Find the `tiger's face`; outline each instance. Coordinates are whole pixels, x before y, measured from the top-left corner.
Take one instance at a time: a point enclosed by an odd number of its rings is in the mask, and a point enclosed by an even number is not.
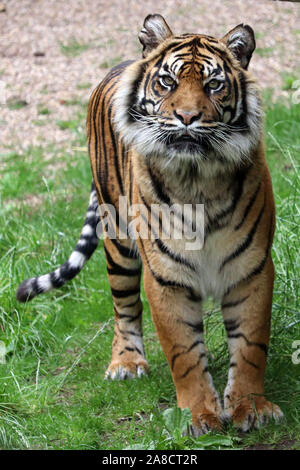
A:
[[[146,18],[140,37],[144,50],[145,59],[134,64],[125,72],[117,99],[117,119],[120,131],[126,142],[134,146],[141,155],[161,157],[167,163],[212,162],[240,164],[242,160],[249,158],[250,152],[259,141],[260,133],[260,109],[257,91],[246,70],[255,45],[253,33],[250,27],[241,25],[233,30],[221,40],[198,34],[190,34],[179,36],[173,36],[163,19],[157,15]]]

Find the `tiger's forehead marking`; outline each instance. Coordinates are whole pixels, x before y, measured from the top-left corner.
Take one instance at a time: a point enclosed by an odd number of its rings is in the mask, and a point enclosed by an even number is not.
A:
[[[202,36],[184,35],[181,39],[180,43],[175,43],[166,53],[162,68],[167,72],[171,73],[179,78],[192,75],[200,75],[203,80],[210,76],[224,78],[225,75],[223,69],[220,54],[222,51],[217,47],[220,43],[216,39],[206,36]],[[173,39],[179,39],[178,37]]]

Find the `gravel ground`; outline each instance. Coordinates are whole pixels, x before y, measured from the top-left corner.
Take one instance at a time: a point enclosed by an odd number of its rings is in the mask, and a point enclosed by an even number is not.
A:
[[[192,1],[166,0],[158,3],[152,0],[147,0],[121,2],[116,0],[92,0],[88,2],[81,0],[7,0],[0,3],[0,90],[5,86],[6,104],[0,104],[0,150],[2,154],[11,149],[21,150],[31,145],[44,145],[55,142],[66,148],[71,146],[70,131],[58,128],[57,121],[72,119],[76,106],[66,106],[69,100],[87,101],[91,91],[113,65],[123,59],[140,58],[141,51],[137,35],[145,16],[150,13],[162,13],[175,33],[200,32],[221,37],[230,29],[241,22],[251,24],[257,35],[257,51],[252,60],[250,69],[263,88],[273,87],[275,97],[288,92],[282,91],[282,73],[298,76],[299,64],[300,3],[250,0],[197,0]],[[12,108],[17,100],[23,100],[23,107],[17,110]],[[44,107],[48,109],[48,114],[39,114]]]

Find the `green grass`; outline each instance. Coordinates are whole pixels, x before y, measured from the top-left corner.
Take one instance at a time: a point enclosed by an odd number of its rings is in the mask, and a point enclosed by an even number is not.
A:
[[[118,64],[123,60],[121,56],[118,56],[106,61],[105,61],[100,64],[100,68],[110,69],[111,68]]]
[[[51,112],[47,107],[40,105],[38,105],[37,108],[38,114],[41,115],[47,115],[51,114]]]
[[[79,55],[88,49],[89,49],[90,45],[78,42],[75,38],[72,38],[69,42],[64,44],[62,43],[61,42],[60,47],[61,53],[68,57],[75,57]]]
[[[255,52],[262,57],[268,57],[272,55],[273,50],[270,46],[269,48],[256,48],[256,51]]]
[[[266,134],[267,156],[272,175],[277,209],[277,228],[273,252],[277,275],[274,296],[271,343],[266,376],[266,391],[268,398],[280,405],[287,418],[278,427],[272,423],[260,430],[241,436],[230,426],[222,436],[214,435],[197,443],[179,437],[177,430],[169,427],[164,410],[176,406],[175,390],[150,317],[148,304],[143,294],[145,309],[144,321],[146,354],[151,367],[150,376],[135,381],[107,382],[102,378],[109,363],[113,331],[112,304],[107,278],[102,244],[80,275],[67,286],[24,305],[16,302],[15,291],[20,281],[35,274],[48,272],[66,259],[79,234],[87,205],[91,176],[88,156],[82,149],[85,145],[84,127],[86,106],[82,106],[71,122],[61,121],[58,126],[72,131],[74,152],[69,153],[51,143],[46,148],[34,147],[19,154],[12,151],[0,156],[1,163],[0,238],[0,337],[1,342],[0,367],[0,449],[64,449],[187,448],[196,446],[210,448],[245,448],[253,446],[300,447],[300,366],[292,363],[293,341],[300,339],[299,228],[299,193],[300,105],[287,106],[278,103],[266,109]],[[205,329],[208,348],[215,358],[210,360],[210,367],[217,388],[222,394],[226,381],[228,358],[225,333],[219,310],[209,303],[206,307]],[[3,345],[7,351],[4,358]]]
[[[11,99],[7,104],[8,108],[11,110],[17,110],[21,109],[29,104],[24,100],[22,99]]]
[[[284,74],[282,75],[283,81],[282,89],[288,91],[293,89],[293,86],[297,79],[296,75],[288,75]]]
[[[68,106],[73,106],[80,105],[82,104],[81,100],[77,97],[73,97],[72,99],[67,100],[63,100],[61,101],[63,105]]]
[[[32,120],[31,122],[36,126],[41,127],[46,125],[48,123],[44,120]]]
[[[92,84],[89,82],[81,82],[83,83],[78,83],[76,87],[78,90],[87,89],[91,88]]]

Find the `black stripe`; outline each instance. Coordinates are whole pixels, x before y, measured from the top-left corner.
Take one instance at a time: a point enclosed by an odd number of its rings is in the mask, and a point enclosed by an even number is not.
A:
[[[174,252],[164,244],[160,238],[155,237],[155,242],[158,247],[162,253],[168,256],[173,261],[184,265],[191,269],[191,270],[195,272],[196,271],[194,266],[187,260],[181,256],[181,255]]]
[[[139,194],[143,203],[145,206],[149,214],[151,214],[151,222],[152,220],[152,214],[157,221],[159,225],[159,235],[164,235],[168,238],[170,237],[171,231],[175,229],[174,226],[170,227],[170,231],[167,233],[165,229],[162,224],[162,219],[161,221],[160,215],[162,212],[161,205],[159,205],[159,214],[157,214],[156,210],[155,212],[152,205],[152,209],[145,199],[139,187]],[[148,217],[146,220],[146,218],[142,213],[141,216],[148,226],[149,230],[153,233],[153,237],[156,241],[159,237],[155,232],[153,227],[149,222]],[[182,230],[185,225],[184,214],[179,215],[175,210],[174,205],[172,205],[171,208],[173,211],[174,216],[178,217],[179,219],[181,215],[181,224]],[[192,269],[191,264],[189,267]],[[172,204],[170,200],[170,205]],[[156,206],[159,204],[155,204]]]
[[[111,287],[111,289],[112,295],[116,298],[123,298],[138,294],[140,293],[140,288],[131,289],[127,289],[123,290],[115,289]]]
[[[266,249],[265,255],[261,262],[260,263],[244,280],[248,280],[252,277],[262,272],[263,269],[267,260],[270,250],[272,242],[273,234],[273,225],[272,218],[273,220],[273,215],[272,213],[271,218],[269,233],[268,242]]]
[[[140,187],[139,190],[139,194],[143,203],[145,206],[149,214],[153,215],[158,222],[159,224],[159,234],[163,233],[164,235],[165,233],[165,231],[162,225],[162,222],[160,216],[154,210],[152,211],[149,205],[141,192]],[[153,228],[149,222],[148,218],[144,218],[146,217],[142,214],[141,215],[143,219],[148,225],[149,229],[153,232]]]
[[[137,77],[134,83],[133,84],[131,93],[128,97],[127,104],[128,110],[132,109],[136,103],[137,97],[137,93],[140,85],[144,76],[144,74],[146,70],[147,65],[145,64],[141,64],[138,73]],[[128,121],[134,121],[135,119],[132,115],[131,113],[127,113]]]
[[[100,158],[97,144],[97,152],[96,154],[97,158],[97,162],[99,162],[99,166],[97,169],[98,181],[101,181],[101,187],[100,185],[101,195],[104,202],[112,204],[111,199],[107,187],[107,182],[109,181],[108,174],[108,162],[106,146],[106,142],[105,135],[106,137],[105,126],[105,120],[106,114],[105,109],[105,105],[107,97],[107,94],[111,88],[116,84],[114,82],[104,95],[101,104],[101,108],[97,114],[98,103],[97,102],[96,112],[94,118],[94,127],[95,137],[99,138],[98,137],[99,130],[100,128],[101,152],[104,158]],[[100,167],[100,163],[104,161],[104,166]],[[116,223],[118,226],[118,217],[116,217]],[[98,118],[100,114],[100,123],[98,123]],[[112,96],[109,97],[109,103],[112,99]]]
[[[87,261],[91,256],[94,252],[98,245],[99,241],[97,237],[90,238],[90,236],[86,237],[81,235],[79,240],[86,240],[86,242],[84,245],[80,244],[77,244],[74,251],[77,251],[84,255],[86,259],[85,261]],[[81,270],[80,268],[79,271]]]
[[[256,189],[256,190],[250,199],[249,202],[246,207],[242,218],[240,222],[235,226],[235,230],[239,230],[245,221],[249,212],[250,212],[251,208],[253,205],[255,201],[261,186],[261,182],[260,181]]]
[[[141,356],[142,354],[142,353],[140,349],[136,347],[133,348],[128,346],[125,346],[124,350],[122,352],[121,350],[120,356],[124,351],[125,353],[125,350],[131,352],[135,352],[135,351],[139,353]]]
[[[204,44],[203,42],[204,47],[210,51],[213,55],[220,55],[228,57],[228,56],[227,52],[221,49],[215,45],[208,44],[206,41]]]
[[[257,369],[259,369],[259,366],[251,361],[249,361],[249,360],[245,358],[245,357],[241,352],[242,359],[249,365]]]
[[[226,321],[224,322],[227,335],[230,332],[234,331],[238,328],[240,327],[240,322],[236,321]]]
[[[201,353],[197,362],[197,363],[192,366],[189,367],[180,377],[180,378],[184,378],[193,370],[200,364],[202,358],[206,356],[205,353]],[[208,370],[209,369],[205,368],[203,369],[203,373],[207,372]]]
[[[132,330],[121,330],[118,324],[117,325],[119,330],[122,335],[127,334],[139,337],[143,336],[142,335],[141,333],[138,333]],[[129,339],[124,337],[124,339],[128,340]]]
[[[100,84],[96,90],[95,96],[93,98],[93,102],[91,106],[90,115],[90,129],[92,128],[92,122],[93,124],[94,131],[93,135],[95,139],[95,153],[96,157],[99,157],[98,140],[98,136],[99,128],[98,121],[99,111],[98,109],[100,100],[102,96],[103,92],[110,81],[114,79],[120,73],[114,73],[108,75]],[[99,173],[99,168],[100,158],[96,158],[97,174]],[[90,131],[89,142],[89,152],[91,156],[91,148],[90,144],[91,138],[91,129]],[[114,82],[105,93],[107,93],[111,89],[117,84]],[[106,95],[105,94],[103,98],[103,102],[101,104],[103,109],[103,103],[105,99]],[[104,115],[103,111],[101,114]]]
[[[152,270],[152,267],[151,269],[148,263],[147,263],[152,275],[159,284],[163,287],[168,287],[183,288],[187,289],[190,287],[172,280],[166,279],[163,278]]]
[[[221,211],[211,220],[208,214],[207,214],[209,221],[208,226],[206,229],[205,237],[215,231],[224,227],[224,223],[223,219],[230,214],[234,213],[238,203],[242,195],[245,181],[247,175],[247,171],[243,170],[238,171],[235,179],[237,180],[236,188],[234,192],[233,198],[229,206]]]
[[[199,302],[203,299],[202,298],[200,294],[196,294],[194,290],[191,288],[189,288],[188,291],[187,298],[192,301],[195,302]]]
[[[222,309],[231,308],[239,305],[244,302],[244,301],[248,299],[249,295],[248,295],[244,297],[235,301],[223,303],[222,302],[221,307]]]
[[[114,244],[118,251],[120,255],[121,255],[124,257],[133,259],[137,259],[139,258],[139,254],[135,253],[133,249],[129,248],[126,246],[120,244],[117,240],[112,238],[112,239],[109,240]]]
[[[125,175],[128,165],[128,155],[129,157],[128,151],[124,144],[120,144],[120,141],[118,141],[121,153],[122,169],[123,175]]]
[[[118,264],[114,261],[106,247],[104,246],[106,256],[107,260],[111,267],[107,266],[107,270],[109,274],[113,275],[128,276],[135,276],[140,275],[141,271],[141,268],[133,269],[129,269],[122,266]]]
[[[118,318],[121,319],[128,319],[129,324],[130,323],[133,322],[139,318],[141,317],[142,313],[142,309],[138,312],[139,313],[135,315],[125,314],[121,314],[117,312]]]
[[[188,350],[180,352],[181,353],[175,353],[177,354],[173,355],[171,363],[171,367],[172,371],[174,369],[174,365],[177,358],[184,354],[186,354],[193,350],[195,347],[202,343],[202,341],[198,340],[196,340],[189,348]]]
[[[140,301],[140,297],[138,297],[136,301],[133,302],[122,306],[122,308],[130,308],[136,306]]]
[[[268,349],[267,345],[263,343],[260,343],[249,341],[246,336],[242,333],[238,333],[234,334],[230,334],[229,333],[228,338],[233,339],[243,338],[246,342],[248,346],[255,346],[259,348],[267,355]]]
[[[144,247],[141,238],[140,241],[146,262],[149,269],[152,275],[156,281],[158,283],[163,287],[168,287],[181,288],[189,290],[190,286],[171,280],[167,279],[165,279],[155,272],[151,267],[146,255]]]
[[[65,281],[61,278],[59,277],[58,279],[56,273],[54,271],[50,273],[50,278],[52,285],[54,288],[58,288],[62,286],[63,286],[64,282]]]
[[[113,268],[107,267],[107,271],[109,275],[128,276],[138,276],[141,274],[141,270],[139,269],[130,269],[124,268],[119,265]]]
[[[226,264],[234,259],[240,255],[247,249],[248,249],[252,242],[257,229],[259,223],[263,214],[265,207],[265,199],[262,207],[251,229],[243,243],[232,253],[225,258],[222,263],[219,269],[219,273],[223,269]]]
[[[143,355],[141,351],[138,347],[135,346],[135,350],[141,355]]]
[[[152,186],[155,192],[158,199],[164,203],[168,205],[172,205],[172,203],[169,197],[164,191],[162,186],[164,186],[162,184],[157,177],[152,171],[152,169],[148,165],[148,170],[151,181],[152,182]]]
[[[261,273],[264,268],[266,262],[268,258],[270,249],[271,247],[273,235],[273,214],[271,214],[270,226],[269,231],[268,241],[264,256],[260,263],[247,275],[236,282],[229,286],[225,294],[225,296],[229,294],[232,289],[237,287],[237,286],[243,282],[248,281],[253,277]]]
[[[195,38],[194,37],[191,41],[180,43],[175,47],[171,45],[172,49],[172,54],[184,48],[189,48],[193,46],[194,46],[195,42]]]
[[[120,172],[120,167],[119,163],[117,147],[114,130],[113,131],[112,125],[112,121],[111,117],[113,104],[111,103],[108,108],[108,122],[109,126],[110,136],[112,142],[114,155],[114,167],[116,174],[119,186],[119,192],[124,195],[124,191],[122,178]],[[107,134],[106,137],[107,139]]]
[[[90,215],[86,216],[84,223],[84,227],[86,225],[90,225],[94,230],[97,224],[97,221],[101,220],[99,219],[101,218],[97,216],[93,207],[89,207],[87,212],[89,212],[93,211],[94,213]]]
[[[60,268],[59,273],[63,281],[68,281],[72,279],[80,272],[82,268],[78,266],[76,267],[72,267],[68,261],[67,262],[63,264]]]
[[[31,284],[30,288],[31,286],[32,293],[28,295],[28,299],[29,301],[32,297],[30,296],[34,296],[44,292],[43,288],[38,284],[38,277],[36,277]],[[50,276],[51,278],[51,275]]]
[[[125,353],[125,351],[134,352],[138,352],[138,354],[142,355],[143,357],[143,355],[140,349],[136,347],[133,348],[128,346],[124,346],[126,347],[118,354],[121,355]]]
[[[201,321],[197,323],[193,323],[185,321],[183,321],[183,323],[190,327],[195,333],[199,333],[199,334],[203,333],[203,321]]]
[[[241,91],[243,108],[243,112],[240,118],[241,119],[245,119],[245,118],[247,115],[248,108],[247,103],[247,89],[246,85],[245,76],[243,72],[241,70],[238,75],[239,75],[240,87]]]
[[[104,167],[98,169],[98,180],[101,181],[101,187],[100,187],[102,198],[104,203],[110,204],[115,207],[116,216],[114,219],[115,224],[118,226],[122,225],[124,228],[126,225],[122,218],[120,216],[117,207],[113,204],[108,188],[109,177],[108,160],[106,146],[106,142],[105,121],[106,113],[104,110],[104,106],[107,96],[108,91],[117,83],[113,83],[103,98],[101,112],[100,128],[101,130],[101,140],[102,146],[101,150],[104,156],[102,160],[98,154],[98,158],[99,162],[104,160]],[[106,103],[108,108],[113,98],[113,95],[111,95]]]

